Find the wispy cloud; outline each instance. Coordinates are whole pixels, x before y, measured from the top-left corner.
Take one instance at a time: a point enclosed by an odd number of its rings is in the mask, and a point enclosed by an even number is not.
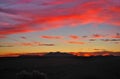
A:
[[[9,42],[2,42],[4,43],[0,43],[0,47],[9,47],[22,46],[27,46],[25,47],[32,46],[55,46],[55,44],[49,43],[36,42],[11,42],[13,43]]]
[[[80,44],[78,45],[86,44],[84,42],[76,41],[67,41],[67,43],[72,44]]]
[[[42,35],[44,36],[40,36],[40,38],[49,39],[62,39],[64,37],[62,36],[55,36],[51,35],[53,36],[47,35]]]
[[[47,43],[35,42],[24,42],[20,43],[21,45],[22,46],[55,46],[55,44]]]
[[[39,31],[43,31],[47,30],[60,28],[68,26],[79,26],[93,23],[96,24],[109,24],[115,26],[120,26],[120,18],[119,20],[120,14],[120,1],[118,0],[91,0],[93,1],[85,0],[62,0],[58,1],[54,0],[14,0],[16,1],[10,0],[1,0],[2,4],[0,4],[0,18],[2,18],[0,21],[1,21],[0,26],[0,35],[9,34],[21,33]]]

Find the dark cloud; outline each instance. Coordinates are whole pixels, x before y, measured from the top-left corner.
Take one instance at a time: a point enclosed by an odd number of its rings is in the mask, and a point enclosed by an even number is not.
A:
[[[0,45],[0,47],[13,47],[15,46],[7,45]]]
[[[55,46],[55,44],[41,44],[38,46]]]
[[[22,35],[21,39],[27,39],[27,37],[23,36]]]
[[[96,41],[96,39],[89,39],[89,41]]]
[[[120,39],[100,39],[100,40],[105,42],[114,41],[120,41]]]
[[[13,14],[17,14],[17,11],[9,9],[5,9],[0,7],[0,12],[4,13]]]

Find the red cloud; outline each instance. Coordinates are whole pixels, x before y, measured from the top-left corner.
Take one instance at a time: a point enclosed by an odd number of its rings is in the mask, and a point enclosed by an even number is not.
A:
[[[42,31],[59,28],[69,26],[77,26],[79,25],[92,23],[97,24],[108,24],[116,26],[120,26],[120,18],[119,20],[120,14],[120,8],[118,4],[117,6],[117,2],[116,4],[114,0],[114,4],[112,4],[112,1],[106,0],[94,0],[90,1],[84,0],[86,1],[80,0],[65,0],[55,1],[49,0],[51,1],[46,2],[47,5],[41,5],[46,8],[43,8],[37,6],[33,9],[29,9],[25,11],[19,11],[19,8],[17,11],[19,12],[15,12],[21,15],[23,15],[27,18],[30,18],[30,20],[23,22],[20,21],[20,22],[13,25],[9,25],[9,27],[0,26],[0,35],[8,34],[23,33],[27,32]],[[11,22],[11,20],[16,21],[16,20],[12,18],[14,17],[6,13],[7,14],[3,17],[5,18],[9,17]],[[37,1],[35,2],[32,0],[22,0],[22,2],[25,2],[27,4],[26,2],[30,2],[38,3]],[[34,13],[31,15],[24,15],[28,13]],[[12,23],[8,22],[6,23],[10,24]],[[58,6],[59,4],[59,10],[58,8],[57,4]],[[69,5],[67,4],[71,4],[71,6]],[[64,7],[61,6],[65,5],[64,6]],[[39,10],[37,9],[38,7],[39,9]],[[14,12],[14,10],[11,11]],[[45,3],[44,1],[42,2]],[[49,5],[50,7],[47,6]],[[20,18],[19,16],[18,19]],[[107,7],[106,5],[107,3]],[[7,19],[6,21],[8,21]],[[61,4],[63,5],[60,5]],[[38,14],[40,15],[37,15]]]
[[[104,36],[99,34],[95,34],[91,36],[94,38],[104,38]]]
[[[120,12],[120,6],[114,6],[110,8],[110,10],[116,12]]]
[[[41,38],[50,39],[62,39],[64,37],[62,36],[53,36],[43,35],[45,36],[40,36]]]

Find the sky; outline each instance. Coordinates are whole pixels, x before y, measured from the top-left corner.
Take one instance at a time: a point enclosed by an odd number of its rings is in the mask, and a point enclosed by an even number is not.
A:
[[[0,55],[10,53],[23,53],[44,52],[52,52],[56,51],[67,52],[89,52],[102,51],[106,51],[119,52],[120,50],[120,0],[0,0]]]

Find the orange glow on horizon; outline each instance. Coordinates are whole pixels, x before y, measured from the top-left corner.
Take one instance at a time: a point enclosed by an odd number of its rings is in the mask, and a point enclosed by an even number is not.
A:
[[[91,54],[87,53],[83,54],[84,57],[88,57],[93,56]]]
[[[105,53],[101,52],[100,53],[98,52],[99,53],[91,52],[87,53],[89,52],[84,53],[86,52],[79,53],[81,52],[71,52],[70,54],[74,55],[75,56],[81,56],[85,57],[96,56],[108,56],[112,55],[115,56],[119,56],[119,54],[115,54],[117,55],[110,53],[109,53],[103,52]]]

